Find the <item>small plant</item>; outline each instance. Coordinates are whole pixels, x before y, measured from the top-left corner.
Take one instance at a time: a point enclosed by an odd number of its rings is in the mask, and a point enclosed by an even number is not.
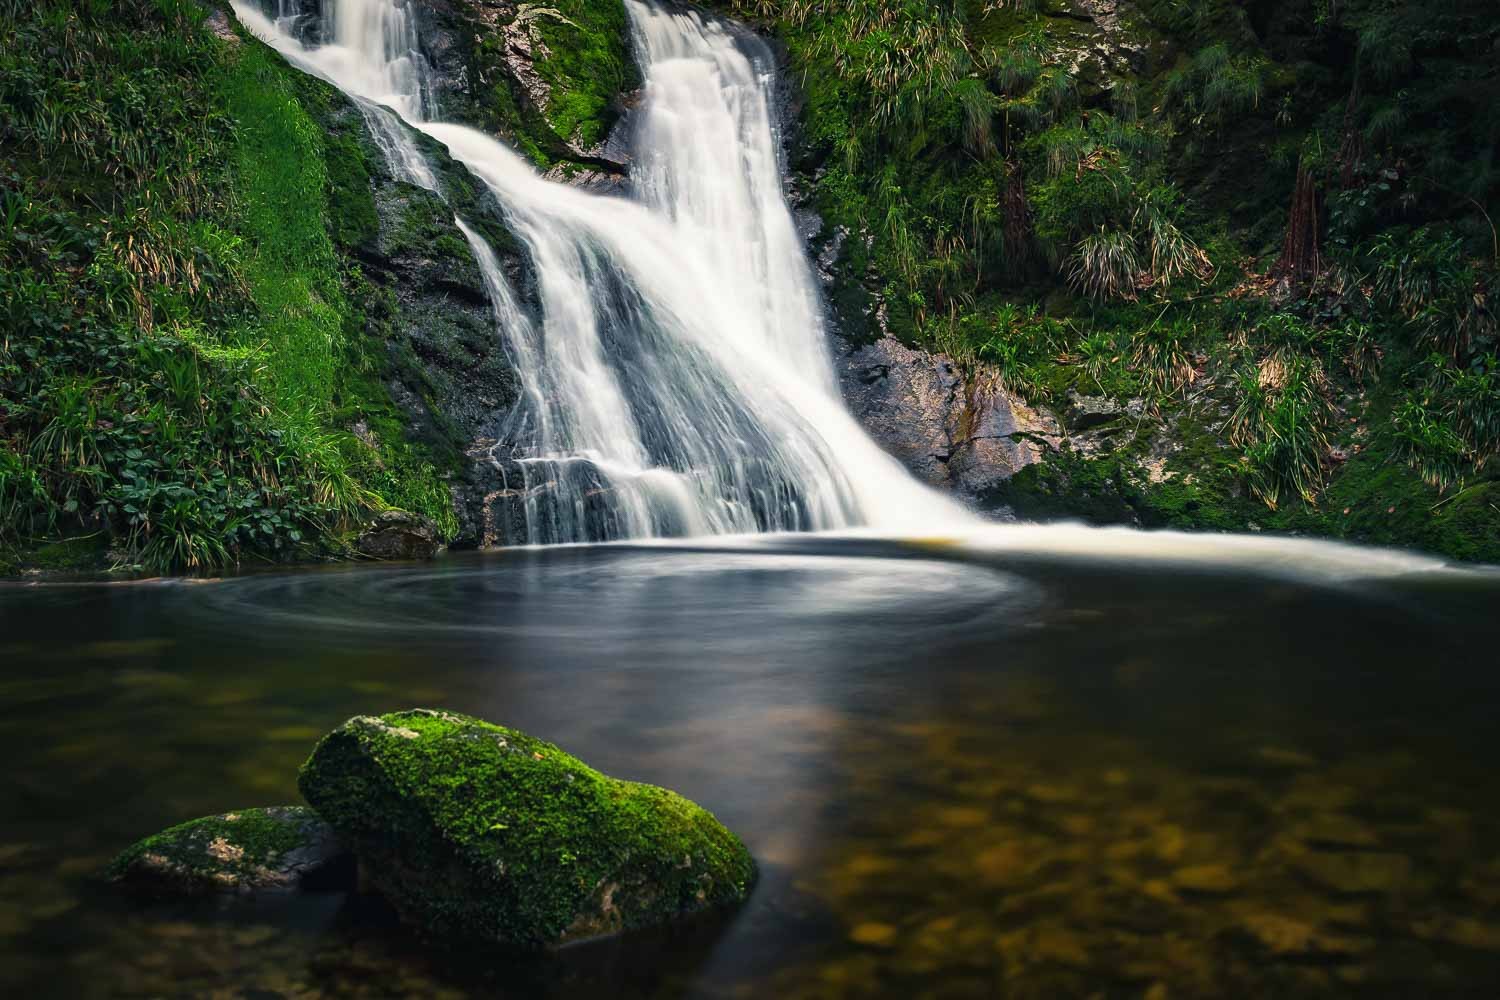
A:
[[[1201,49],[1186,66],[1167,75],[1165,83],[1165,96],[1169,106],[1193,123],[1210,123],[1217,129],[1222,127],[1233,117],[1257,109],[1265,93],[1267,66],[1264,60],[1254,57],[1232,55],[1224,44],[1214,44]]]
[[[32,522],[43,519],[50,523],[55,519],[56,511],[40,474],[23,456],[12,450],[8,445],[0,444],[0,541],[15,541],[32,530]]]
[[[1078,352],[1082,359],[1082,365],[1085,375],[1094,381],[1100,392],[1104,392],[1104,378],[1121,362],[1121,356],[1111,335],[1104,331],[1095,331],[1082,339],[1078,345]]]
[[[1244,367],[1236,377],[1239,401],[1226,427],[1230,441],[1244,450],[1251,490],[1273,510],[1292,495],[1312,504],[1323,487],[1333,409],[1328,399],[1326,377],[1316,359],[1284,349],[1272,353],[1258,363]]]
[[[1165,325],[1155,324],[1135,337],[1131,361],[1132,366],[1148,389],[1159,397],[1174,396],[1193,382],[1198,377],[1192,353],[1186,345],[1193,329],[1189,322],[1177,322]]]
[[[1079,241],[1067,263],[1067,276],[1070,283],[1082,293],[1096,299],[1121,298],[1132,298],[1141,267],[1134,239],[1128,232],[1100,230]]]
[[[1351,376],[1362,382],[1369,382],[1379,374],[1382,357],[1382,353],[1373,327],[1367,323],[1351,320],[1336,330],[1336,339],[1341,348],[1344,366]]]
[[[1433,488],[1442,491],[1462,482],[1467,465],[1465,444],[1454,429],[1420,392],[1409,392],[1392,411],[1391,421],[1396,453]]]

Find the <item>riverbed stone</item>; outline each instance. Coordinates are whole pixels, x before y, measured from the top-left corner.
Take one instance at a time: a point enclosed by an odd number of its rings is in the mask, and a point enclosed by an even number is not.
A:
[[[1258,912],[1247,915],[1243,922],[1244,928],[1262,948],[1271,954],[1280,957],[1303,956],[1334,956],[1354,954],[1369,948],[1369,942],[1359,938],[1332,932],[1318,925],[1299,918],[1268,912]]]
[[[417,709],[377,717],[357,716],[324,737],[302,769],[299,784],[303,794],[357,855],[365,883],[386,897],[403,919],[435,939],[535,950],[666,921],[747,898],[757,872],[742,842],[705,810],[672,791],[606,776],[554,746],[518,731],[454,713]]]
[[[1298,857],[1293,864],[1302,876],[1320,887],[1335,893],[1349,895],[1390,893],[1405,888],[1412,878],[1412,864],[1410,858],[1401,854],[1381,852],[1343,852],[1311,851]]]
[[[224,893],[284,892],[300,889],[348,887],[353,881],[354,866],[329,825],[303,805],[245,809],[189,821],[137,842],[117,857],[106,872],[111,880],[126,887],[161,895],[204,895]]]
[[[1171,882],[1175,889],[1185,892],[1212,895],[1220,895],[1234,892],[1241,882],[1229,865],[1221,863],[1208,863],[1183,867],[1172,873]]]

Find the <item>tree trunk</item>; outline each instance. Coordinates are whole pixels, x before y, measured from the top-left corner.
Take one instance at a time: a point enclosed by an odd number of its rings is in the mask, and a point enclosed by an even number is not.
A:
[[[1320,239],[1320,218],[1317,187],[1314,177],[1304,164],[1299,164],[1282,253],[1273,272],[1276,276],[1301,281],[1314,277],[1321,269]]]

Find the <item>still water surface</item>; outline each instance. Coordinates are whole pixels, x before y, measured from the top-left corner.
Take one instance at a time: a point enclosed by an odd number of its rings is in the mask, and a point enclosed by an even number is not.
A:
[[[1030,544],[971,549],[853,539],[789,538],[723,546],[561,548],[451,557],[427,566],[336,568],[197,583],[0,588],[0,995],[11,997],[605,997],[1493,996],[1500,987],[1500,578],[1299,547],[1267,558],[1105,559],[1096,545]],[[416,706],[447,707],[527,730],[615,775],[670,786],[709,808],[744,838],[763,869],[754,897],[740,912],[527,961],[427,952],[374,904],[333,894],[177,906],[122,899],[96,879],[107,858],[136,838],[197,815],[296,801],[295,772],[318,736],[350,716]]]

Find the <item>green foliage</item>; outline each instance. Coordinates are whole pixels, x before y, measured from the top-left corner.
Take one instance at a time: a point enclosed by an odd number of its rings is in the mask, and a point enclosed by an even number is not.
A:
[[[1049,178],[1033,189],[1037,234],[1055,258],[1063,259],[1064,274],[1076,291],[1095,299],[1133,298],[1143,288],[1165,290],[1176,280],[1189,276],[1206,283],[1214,272],[1206,254],[1178,225],[1182,212],[1180,194],[1169,184],[1159,179],[1159,172],[1143,165],[1157,147],[1155,137],[1141,126],[1125,125],[1107,115],[1094,114],[1086,125],[1056,125],[1027,144],[1045,159]]]
[[[212,569],[249,557],[280,558],[328,550],[349,519],[387,502],[358,477],[347,434],[331,422],[361,331],[353,324],[334,242],[360,240],[374,228],[373,210],[357,150],[333,142],[311,115],[308,84],[259,43],[226,44],[207,30],[198,4],[171,0],[79,4],[0,5],[0,34],[15,40],[0,56],[0,289],[6,335],[0,342],[0,538],[16,550],[59,532],[103,533],[118,560],[159,570]],[[433,468],[416,463],[390,471],[410,493],[434,493]]]
[[[14,542],[21,528],[36,514],[49,518],[55,515],[55,509],[40,473],[28,460],[26,456],[12,451],[10,443],[0,445],[0,542]]]
[[[626,15],[622,4],[590,2],[586,0],[550,0],[546,3],[521,4],[517,9],[516,19],[528,18],[534,38],[541,41],[545,55],[535,62],[537,73],[552,86],[546,118],[557,135],[587,150],[604,140],[619,111],[613,106],[617,95],[630,89],[638,83],[638,72],[629,54]]]
[[[1314,359],[1285,350],[1272,353],[1258,364],[1243,366],[1237,377],[1238,402],[1226,428],[1230,441],[1244,450],[1252,491],[1274,510],[1288,497],[1296,496],[1311,504],[1323,486],[1333,411],[1327,396],[1327,381],[1320,364]]]
[[[1432,487],[1442,490],[1462,480],[1465,468],[1465,444],[1440,411],[1430,405],[1430,401],[1414,390],[1405,396],[1392,413],[1392,428],[1396,444],[1396,454],[1403,459]]]
[[[1190,319],[1178,318],[1163,324],[1160,315],[1152,325],[1134,337],[1131,362],[1147,390],[1158,398],[1172,396],[1181,392],[1196,379],[1197,373],[1190,343],[1196,332]]]
[[[1493,355],[1479,359],[1471,369],[1456,368],[1445,356],[1434,355],[1425,362],[1427,373],[1418,386],[1407,391],[1393,412],[1392,423],[1397,452],[1430,486],[1444,491],[1456,485],[1461,487],[1471,475],[1483,472],[1488,462],[1500,455],[1500,359]]]
[[[1163,82],[1164,94],[1172,111],[1193,128],[1210,127],[1220,130],[1236,117],[1258,109],[1266,91],[1267,64],[1257,56],[1233,55],[1225,43],[1217,43],[1202,48],[1187,62],[1167,75]]]
[[[1002,303],[989,310],[976,312],[962,318],[961,342],[948,347],[949,353],[962,360],[983,362],[995,370],[1005,387],[1035,401],[1042,401],[1048,394],[1044,382],[1046,371],[1066,332],[1057,321],[1042,317],[1036,307],[1021,307],[1011,303]],[[977,343],[977,348],[962,346]]]
[[[1410,233],[1385,232],[1372,241],[1364,255],[1371,267],[1372,284],[1378,304],[1402,317],[1416,344],[1423,350],[1436,351],[1461,364],[1500,345],[1500,274],[1495,267],[1465,257],[1461,238],[1424,227]]]

